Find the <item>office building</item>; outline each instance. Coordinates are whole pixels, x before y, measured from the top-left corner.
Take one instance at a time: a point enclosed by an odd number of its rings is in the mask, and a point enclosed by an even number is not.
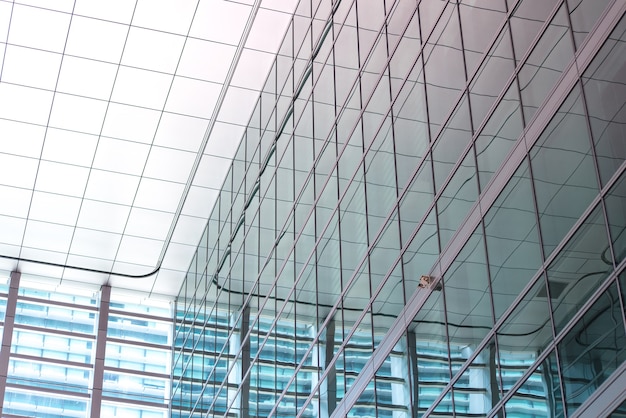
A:
[[[415,417],[571,417],[626,416],[626,115],[626,0],[235,0],[168,1],[0,0],[0,268],[7,280],[0,285],[1,350],[0,355],[0,414],[4,417]]]
[[[171,415],[178,417],[222,416],[255,417],[577,416],[624,415],[625,339],[624,317],[626,194],[625,67],[626,3],[622,1],[372,1],[300,1],[223,185],[177,300]]]

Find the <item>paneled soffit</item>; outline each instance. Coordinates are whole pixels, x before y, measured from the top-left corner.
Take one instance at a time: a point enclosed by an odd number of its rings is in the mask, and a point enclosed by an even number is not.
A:
[[[54,288],[63,285],[111,286],[168,297],[177,294],[261,88],[295,8],[295,0],[22,0],[18,2],[0,0],[0,269],[5,277],[12,270],[21,270],[23,278]]]

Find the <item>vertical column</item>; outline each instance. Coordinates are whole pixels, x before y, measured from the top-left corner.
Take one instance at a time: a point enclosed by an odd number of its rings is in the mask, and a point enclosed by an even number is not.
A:
[[[336,370],[335,365],[333,365],[327,376],[326,381],[327,405],[328,403],[327,414],[330,415],[335,410],[337,402],[337,393]],[[333,319],[328,324],[326,330],[325,361],[324,370],[328,369],[330,361],[331,361],[334,355],[335,332],[336,328],[335,320]]]
[[[248,418],[249,416],[250,401],[249,397],[250,387],[250,374],[247,379],[241,381],[240,404],[240,418]],[[248,339],[241,348],[241,373],[240,380],[250,367],[250,339]],[[241,342],[249,331],[250,315],[250,308],[246,306],[243,312],[239,338]]]
[[[412,417],[418,417],[419,401],[419,384],[418,361],[416,342],[416,334],[412,331],[407,331],[407,347],[409,363],[409,373],[412,391],[411,397],[412,405]]]
[[[98,326],[96,337],[96,351],[93,373],[93,378],[91,404],[91,418],[99,418],[101,410],[103,382],[104,365],[107,334],[110,299],[111,286],[105,285],[101,287]]]
[[[2,340],[2,345],[0,351],[0,415],[2,415],[2,410],[4,401],[10,354],[17,301],[21,273],[13,271],[11,275],[9,287],[9,291],[7,301],[5,319]]]

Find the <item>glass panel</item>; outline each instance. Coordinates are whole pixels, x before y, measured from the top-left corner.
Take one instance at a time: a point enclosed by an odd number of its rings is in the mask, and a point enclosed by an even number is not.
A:
[[[626,158],[626,123],[626,106],[624,106],[624,97],[626,97],[626,75],[623,69],[623,61],[619,61],[626,53],[626,18],[623,17],[584,73],[582,78],[592,134],[595,145],[601,180],[604,185]],[[591,3],[591,8],[601,10],[596,4],[587,0],[586,3]]]
[[[555,353],[553,351],[534,371],[516,391],[513,395],[506,403],[505,407],[506,413],[506,417],[525,418],[529,417],[542,418],[554,418],[563,416],[562,398]]]
[[[535,211],[528,167],[528,163],[524,161],[487,213],[484,219],[494,302],[496,320],[501,316],[533,276],[541,263],[541,256],[538,237]]]
[[[622,174],[621,178],[611,189],[605,197],[605,203],[614,256],[614,261],[617,266],[626,256],[626,174]],[[608,254],[604,256],[608,259]]]
[[[573,315],[577,312],[612,270],[612,262],[606,259],[608,247],[606,228],[600,205],[598,206],[573,236],[547,269],[550,295],[556,330],[560,332]]]
[[[523,57],[533,40],[537,35],[541,27],[559,0],[521,0],[518,4],[510,20],[513,41],[516,59],[519,62]]]
[[[591,153],[590,143],[587,132],[587,126],[581,99],[579,87],[575,87],[540,137],[530,153],[545,256],[547,257],[559,243],[598,192],[595,169]]]
[[[593,27],[600,16],[610,2],[609,0],[567,0],[567,3],[570,15],[570,19],[577,49],[582,45],[588,34]]]
[[[595,302],[558,345],[560,360],[561,372],[563,379],[565,394],[565,401],[568,415],[573,413],[579,405],[583,403],[626,359],[626,338],[621,306],[619,302],[617,286],[614,282]]]

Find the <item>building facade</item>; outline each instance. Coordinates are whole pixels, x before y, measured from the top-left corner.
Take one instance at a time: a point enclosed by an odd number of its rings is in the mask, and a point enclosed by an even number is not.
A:
[[[171,407],[173,417],[366,417],[469,416],[550,417],[625,415],[626,344],[624,308],[626,297],[626,2],[622,0],[417,0],[301,0],[297,8],[197,250],[176,304]]]

